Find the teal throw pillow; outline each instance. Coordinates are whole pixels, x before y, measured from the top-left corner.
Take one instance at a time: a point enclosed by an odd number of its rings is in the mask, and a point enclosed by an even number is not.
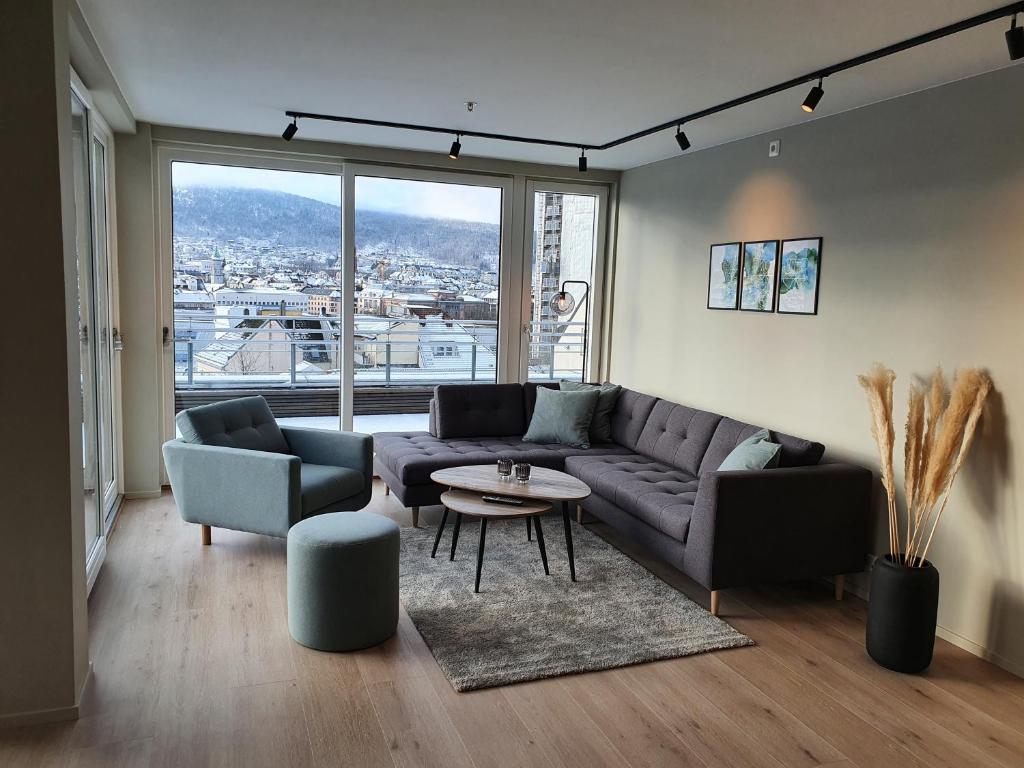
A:
[[[719,467],[719,471],[729,471],[774,468],[778,466],[781,452],[781,444],[770,442],[770,432],[765,429],[758,432],[740,443],[732,450]]]
[[[590,448],[589,429],[600,396],[597,389],[582,391],[566,392],[538,386],[536,403],[530,425],[523,439],[527,442],[542,443],[558,443],[579,448]]]
[[[611,414],[621,393],[621,386],[609,383],[599,385],[560,380],[560,391],[577,391],[596,390],[599,394],[598,403],[591,422],[589,432],[591,443],[605,443],[612,442]]]

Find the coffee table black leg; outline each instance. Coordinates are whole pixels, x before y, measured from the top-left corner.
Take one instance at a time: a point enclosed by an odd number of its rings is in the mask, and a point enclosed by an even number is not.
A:
[[[461,524],[462,514],[457,512],[454,525],[452,542],[451,547],[450,561],[454,560],[458,540]]]
[[[532,541],[531,528],[531,524],[532,518],[528,517],[526,519],[528,541]]]
[[[549,575],[549,569],[540,517],[539,515],[535,517],[536,523],[536,527],[537,539],[543,564],[545,575]],[[529,522],[531,518],[527,518]]]
[[[477,556],[477,563],[475,585],[474,592],[479,592],[480,581],[485,543],[487,521],[487,517],[480,517],[480,534],[478,551]]]
[[[446,521],[449,509],[444,506],[442,518],[438,527],[431,555],[431,558],[434,558],[436,554]]]
[[[562,511],[567,551],[570,569],[571,580],[575,583],[576,579],[574,557],[570,518],[568,508],[568,504],[563,502],[562,507]]]

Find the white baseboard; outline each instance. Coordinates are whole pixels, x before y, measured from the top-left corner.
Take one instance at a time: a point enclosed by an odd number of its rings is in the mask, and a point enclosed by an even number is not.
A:
[[[75,704],[69,706],[4,715],[0,715],[0,729],[12,728],[67,721],[78,719],[80,714],[80,706],[86,692],[92,681],[93,671],[93,666],[90,662]]]
[[[157,490],[145,491],[126,491],[123,495],[124,498],[128,500],[148,499],[159,498],[162,494],[162,490],[158,489]]]

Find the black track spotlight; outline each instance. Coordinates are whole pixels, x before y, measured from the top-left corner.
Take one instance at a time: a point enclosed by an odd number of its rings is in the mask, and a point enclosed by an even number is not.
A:
[[[578,160],[578,169],[580,173],[585,173],[588,169],[588,164],[587,159],[585,155],[585,150],[581,149],[581,154]]]
[[[458,160],[461,150],[461,144],[459,139],[461,138],[461,134],[457,134],[456,139],[452,142],[448,156],[451,160]]]
[[[287,141],[291,141],[298,129],[297,124],[297,119],[294,117],[292,123],[288,124],[284,130],[282,134],[282,138]]]
[[[812,113],[820,101],[824,94],[822,83],[822,78],[819,78],[818,84],[811,88],[801,106],[804,111],[808,113]]]
[[[680,150],[684,152],[690,148],[691,144],[683,130],[681,124],[677,128],[677,132],[675,138]]]
[[[1016,14],[1011,18],[1011,27],[1005,34],[1006,42],[1009,54],[1010,60],[1018,60],[1024,58],[1024,27],[1018,27]]]

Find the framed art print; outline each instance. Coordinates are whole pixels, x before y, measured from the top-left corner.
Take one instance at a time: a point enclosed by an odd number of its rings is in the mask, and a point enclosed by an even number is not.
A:
[[[778,313],[817,315],[818,293],[820,275],[822,238],[818,237],[782,240],[778,272],[778,298],[777,309]]]
[[[740,299],[740,309],[748,311],[772,312],[774,308],[779,241],[771,240],[769,241],[745,242],[742,249],[743,253],[741,276]]]
[[[708,296],[707,309],[737,309],[739,291],[740,253],[741,243],[733,243],[714,244],[710,247],[709,268]]]

